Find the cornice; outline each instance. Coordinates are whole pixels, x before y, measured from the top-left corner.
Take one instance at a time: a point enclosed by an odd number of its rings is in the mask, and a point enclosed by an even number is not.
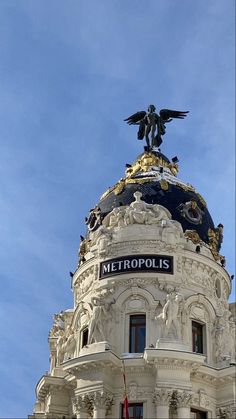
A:
[[[157,367],[161,367],[167,369],[180,369],[196,371],[204,362],[205,356],[197,354],[191,352],[171,350],[167,349],[145,349],[144,356],[145,361],[156,366]]]
[[[64,377],[59,377],[47,375],[43,375],[37,384],[36,389],[36,394],[39,401],[43,401],[48,393],[52,389],[57,391],[61,391],[61,390],[66,388],[67,387],[69,391],[69,389],[68,384],[65,379]]]
[[[115,355],[112,351],[108,350],[108,351],[92,353],[75,358],[74,358],[63,363],[62,366],[63,370],[69,374],[77,373],[80,371],[87,371],[96,369],[103,369],[107,367],[112,368],[110,369],[116,368],[120,368],[122,364],[120,358]]]
[[[214,368],[207,365],[202,365],[198,370],[192,373],[192,378],[195,382],[195,380],[207,383],[208,384],[214,385],[219,384],[223,384],[235,382],[235,367],[233,366],[221,369]]]

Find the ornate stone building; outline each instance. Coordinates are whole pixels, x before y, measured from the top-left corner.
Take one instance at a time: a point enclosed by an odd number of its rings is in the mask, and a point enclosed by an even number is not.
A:
[[[123,374],[125,370],[130,419],[155,418],[221,418],[233,418],[235,414],[235,306],[227,302],[231,289],[231,279],[225,268],[225,258],[219,254],[223,235],[223,228],[221,224],[215,227],[204,199],[191,185],[178,179],[178,166],[175,159],[171,162],[161,153],[152,149],[141,154],[132,165],[128,165],[125,175],[116,185],[105,192],[86,220],[88,231],[85,238],[81,237],[78,266],[72,277],[74,307],[54,315],[54,323],[49,334],[50,358],[50,371],[39,380],[36,389],[37,399],[31,419],[50,418],[99,418],[116,419],[125,417],[123,406],[124,396],[124,385]]]

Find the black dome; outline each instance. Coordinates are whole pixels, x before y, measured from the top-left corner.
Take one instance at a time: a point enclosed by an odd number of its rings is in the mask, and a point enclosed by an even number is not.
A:
[[[214,229],[214,224],[207,208],[203,206],[197,194],[193,192],[183,190],[179,187],[174,185],[170,185],[167,191],[163,191],[160,185],[160,182],[153,181],[142,185],[136,184],[127,184],[121,194],[117,195],[112,192],[106,197],[100,201],[98,205],[101,211],[103,217],[111,211],[112,209],[121,205],[131,205],[129,204],[135,200],[133,195],[135,191],[140,191],[142,194],[142,199],[149,204],[157,204],[161,205],[169,210],[173,219],[181,223],[183,230],[196,230],[203,242],[208,242],[208,232],[209,228]],[[203,212],[202,220],[200,224],[193,223],[181,215],[181,205],[194,199]]]
[[[116,207],[123,205],[130,205],[134,200],[134,192],[139,190],[142,194],[142,199],[149,204],[157,204],[161,205],[169,210],[173,219],[181,223],[184,231],[189,230],[195,230],[198,234],[201,240],[207,243],[209,242],[209,229],[214,230],[214,224],[205,202],[201,195],[197,193],[193,187],[178,180],[175,176],[178,170],[177,163],[172,163],[161,153],[152,151],[141,154],[135,161],[132,166],[128,167],[126,173],[126,177],[121,179],[114,187],[109,189],[102,197],[97,206],[100,208],[102,219]]]

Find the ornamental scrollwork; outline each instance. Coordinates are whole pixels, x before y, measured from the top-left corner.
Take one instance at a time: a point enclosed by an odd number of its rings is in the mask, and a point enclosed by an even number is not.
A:
[[[190,407],[193,397],[193,393],[189,391],[183,390],[175,390],[173,393],[173,400],[175,403],[177,407]]]
[[[236,416],[236,406],[234,405],[227,405],[229,406],[224,406],[217,408],[216,415],[217,413],[217,419],[234,419]]]
[[[157,406],[160,405],[169,405],[170,402],[172,398],[173,390],[169,389],[161,388],[157,388],[154,390],[153,401]]]

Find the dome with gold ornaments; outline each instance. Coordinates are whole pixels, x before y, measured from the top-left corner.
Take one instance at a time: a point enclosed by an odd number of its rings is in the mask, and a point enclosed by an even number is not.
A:
[[[207,208],[207,205],[204,199],[196,190],[193,186],[178,179],[178,158],[173,158],[171,162],[167,157],[160,152],[152,149],[139,155],[132,165],[126,165],[126,169],[125,176],[118,181],[114,186],[109,188],[101,197],[99,202],[96,207],[92,210],[87,220],[89,219],[90,229],[94,231],[99,225],[98,217],[100,221],[115,208],[122,206],[130,205],[134,200],[134,194],[137,190],[142,193],[142,199],[149,204],[158,204],[166,208],[171,214],[173,219],[177,221],[181,224],[186,236],[196,244],[203,242],[209,245],[215,258],[219,258],[218,254],[222,240],[223,234],[223,226],[220,224],[215,228],[212,218]]]

